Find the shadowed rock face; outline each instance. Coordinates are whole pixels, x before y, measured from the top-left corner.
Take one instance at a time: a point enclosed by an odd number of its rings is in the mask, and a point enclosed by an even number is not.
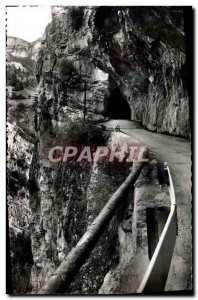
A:
[[[63,121],[62,103],[82,112],[84,95],[84,81],[87,81],[87,113],[89,118],[100,119],[104,116],[114,117],[107,108],[122,112],[114,118],[127,118],[138,121],[151,130],[189,137],[190,128],[189,121],[189,101],[186,87],[185,42],[183,19],[183,9],[175,7],[78,7],[52,7],[52,21],[46,29],[37,65],[37,79],[46,90],[47,97],[52,99],[57,109],[59,121]],[[115,85],[118,92],[116,97],[112,92]],[[129,110],[126,104],[127,102],[131,110],[129,118]]]

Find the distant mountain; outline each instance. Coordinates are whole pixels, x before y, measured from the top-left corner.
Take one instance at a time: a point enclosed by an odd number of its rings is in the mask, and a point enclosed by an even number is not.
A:
[[[31,59],[35,61],[37,58],[38,53],[41,43],[41,38],[40,38],[35,41],[31,43],[24,40],[20,38],[14,37],[7,37],[7,52],[8,56],[11,55],[13,56],[11,57],[23,58],[27,58]]]
[[[31,43],[31,52],[30,52],[32,60],[36,60],[35,61],[37,60],[39,50],[41,46],[41,41],[42,39],[40,38],[35,41]]]
[[[7,61],[6,66],[7,64],[7,86],[13,86],[18,88],[16,89],[20,89],[23,87],[30,87],[36,85],[35,74],[35,66],[39,50],[41,44],[41,40],[40,38],[35,41],[31,43],[24,40],[20,38],[14,37],[7,37],[6,57]]]

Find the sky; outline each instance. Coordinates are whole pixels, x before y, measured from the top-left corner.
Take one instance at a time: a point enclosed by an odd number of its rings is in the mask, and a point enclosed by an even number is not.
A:
[[[23,39],[29,42],[33,42],[34,41],[43,35],[45,29],[47,24],[51,21],[51,7],[49,6],[39,6],[35,7],[25,6],[18,6],[14,7],[8,7],[6,8],[7,16],[7,35],[9,36],[18,37]]]

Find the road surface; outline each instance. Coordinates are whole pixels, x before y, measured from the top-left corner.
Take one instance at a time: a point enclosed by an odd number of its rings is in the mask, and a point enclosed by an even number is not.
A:
[[[141,144],[149,146],[158,160],[162,162],[167,161],[170,169],[174,185],[177,204],[178,226],[178,234],[171,269],[165,290],[184,290],[192,288],[192,281],[191,277],[192,269],[192,232],[191,234],[192,226],[192,209],[191,204],[192,200],[191,191],[191,144],[188,140],[181,138],[149,131],[143,128],[137,123],[125,120],[111,120],[104,123],[105,126],[109,128],[114,128],[116,124],[119,124],[122,131],[136,140]]]

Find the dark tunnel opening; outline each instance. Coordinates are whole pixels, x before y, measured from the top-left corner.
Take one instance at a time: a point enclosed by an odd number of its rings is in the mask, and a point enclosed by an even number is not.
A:
[[[118,87],[115,87],[110,93],[110,95],[108,99],[107,97],[105,108],[105,116],[106,116],[112,119],[124,119],[131,120],[131,110],[129,105],[127,101],[124,97],[120,91]]]
[[[96,28],[99,28],[97,29],[102,30],[104,26],[105,20],[105,19],[110,18],[111,12],[112,14],[112,7],[103,6],[96,8],[96,12],[94,21]]]

